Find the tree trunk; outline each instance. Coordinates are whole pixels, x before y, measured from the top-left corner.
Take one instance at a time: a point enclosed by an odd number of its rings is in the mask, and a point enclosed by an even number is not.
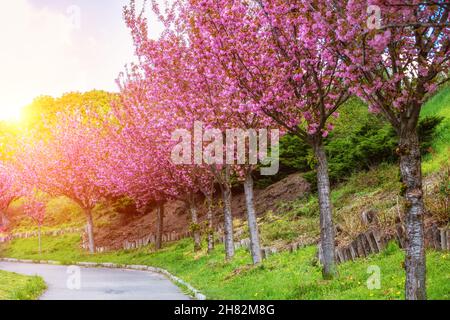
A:
[[[261,248],[260,243],[259,233],[256,214],[254,204],[254,186],[253,179],[251,174],[251,170],[248,170],[245,180],[244,184],[246,204],[248,225],[250,235],[251,253],[254,264],[258,264],[262,262]]]
[[[398,151],[400,156],[400,168],[403,185],[403,189],[405,193],[405,219],[406,237],[407,239],[405,264],[406,274],[405,295],[407,300],[426,300],[426,262],[424,244],[424,209],[422,183],[421,162],[421,157],[418,136],[416,129],[412,130],[403,130],[400,134],[400,139]]]
[[[337,275],[337,271],[335,261],[335,241],[334,228],[332,218],[332,207],[330,193],[330,184],[329,180],[327,159],[323,143],[321,139],[319,141],[315,142],[313,146],[317,163],[317,182],[319,202],[321,236],[320,234],[321,241],[323,272],[323,279],[332,279]]]
[[[162,238],[164,230],[164,203],[162,202],[158,204],[157,211],[156,238],[155,245],[155,249],[159,251],[162,247]]]
[[[87,225],[86,229],[88,238],[89,246],[89,250],[91,254],[94,254],[95,253],[95,249],[94,230],[94,226],[92,214],[91,209],[85,209],[85,212],[87,220]]]
[[[223,205],[224,215],[224,234],[225,238],[224,241],[226,257],[227,260],[231,260],[234,256],[235,252],[234,243],[233,220],[231,206],[231,201],[232,193],[231,195],[230,172],[230,168],[231,167],[227,166],[225,176],[225,182],[222,186]]]
[[[208,254],[212,253],[214,249],[214,223],[213,204],[213,200],[212,195],[206,195],[207,206],[207,210],[208,228]]]
[[[38,244],[39,256],[42,252],[41,239],[41,226],[39,223],[38,228]]]
[[[196,252],[201,250],[201,241],[200,228],[198,218],[198,213],[195,201],[192,196],[192,198],[190,201],[190,208],[191,216],[192,228],[194,243],[194,251]]]

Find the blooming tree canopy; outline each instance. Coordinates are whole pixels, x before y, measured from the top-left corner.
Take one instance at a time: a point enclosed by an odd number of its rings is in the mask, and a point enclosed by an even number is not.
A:
[[[108,189],[102,183],[101,175],[103,166],[108,156],[105,146],[109,143],[105,132],[99,124],[99,120],[94,113],[87,108],[88,117],[84,117],[79,114],[67,114],[59,113],[57,123],[49,127],[50,136],[47,140],[41,139],[37,141],[32,137],[24,138],[16,155],[16,162],[20,164],[26,183],[52,196],[65,196],[76,202],[85,212],[87,220],[87,229],[90,251],[95,252],[92,211],[95,205],[109,193]]]
[[[136,14],[135,5],[132,1],[130,7],[125,10],[125,19],[132,32],[140,62],[139,67],[143,75],[137,83],[148,82],[145,96],[154,100],[146,105],[154,105],[167,110],[163,114],[166,129],[177,130],[182,129],[188,135],[194,137],[194,141],[188,140],[188,148],[195,150],[193,157],[190,150],[184,160],[185,166],[177,166],[177,171],[188,173],[190,180],[184,175],[182,186],[189,180],[198,181],[195,176],[200,175],[207,178],[207,186],[211,185],[211,174],[205,172],[209,166],[223,189],[226,237],[227,256],[232,257],[232,223],[230,205],[230,191],[229,178],[223,178],[223,173],[231,174],[229,165],[237,160],[233,140],[231,150],[223,144],[215,143],[237,127],[236,136],[247,134],[244,130],[250,130],[267,129],[274,122],[261,111],[256,112],[253,103],[238,91],[230,91],[231,78],[217,76],[223,72],[220,66],[212,64],[202,53],[202,48],[194,45],[190,36],[191,31],[184,23],[189,18],[184,11],[177,11],[181,14],[175,17],[172,10],[160,19],[166,24],[166,29],[159,40],[148,39],[147,23],[143,13]],[[246,181],[247,204],[251,237],[255,263],[261,262],[258,232],[254,210],[252,172],[255,163],[250,161],[250,156],[233,167],[238,174],[242,174]],[[195,183],[188,186],[194,192],[205,188]],[[207,146],[205,155],[203,151],[206,143],[210,142],[214,141],[212,150]],[[203,124],[209,129],[208,136],[202,134]],[[153,10],[161,16],[158,5],[154,3]],[[226,151],[228,169],[225,165],[224,157]],[[242,138],[252,139],[251,135]]]

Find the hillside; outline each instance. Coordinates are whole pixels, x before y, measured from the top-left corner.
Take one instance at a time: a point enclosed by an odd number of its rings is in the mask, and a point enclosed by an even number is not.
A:
[[[283,175],[278,181],[256,191],[256,203],[262,243],[266,246],[282,247],[293,242],[302,243],[305,247],[292,253],[286,252],[271,255],[259,266],[253,267],[246,249],[238,249],[237,257],[231,264],[223,261],[223,245],[218,244],[214,254],[208,255],[205,249],[197,253],[193,253],[191,240],[187,239],[165,245],[162,251],[152,252],[151,246],[135,250],[120,250],[101,254],[89,255],[80,248],[81,237],[77,234],[54,237],[44,237],[42,255],[37,254],[36,238],[18,239],[2,246],[1,256],[40,260],[45,259],[61,261],[66,264],[74,261],[91,261],[149,265],[162,267],[190,282],[212,299],[403,299],[404,271],[401,264],[405,253],[392,242],[383,253],[339,265],[339,278],[330,282],[321,281],[320,270],[316,260],[319,225],[318,207],[313,185],[308,182],[308,172]],[[359,234],[375,226],[387,231],[403,221],[397,163],[386,161],[373,166],[366,170],[359,170],[334,183],[332,194],[337,235],[337,245],[348,243]],[[425,199],[428,211],[426,219],[428,225],[432,222],[444,226],[449,225],[450,121],[450,88],[446,87],[431,99],[423,110],[423,117],[436,116],[443,118],[432,135],[423,164]],[[99,245],[120,248],[124,241],[132,241],[153,232],[155,227],[155,211],[139,214],[128,201],[99,205],[95,211],[96,238]],[[428,251],[428,291],[430,299],[450,299],[450,257],[448,252]],[[65,198],[54,198],[47,208],[46,230],[60,229],[69,226],[82,226],[84,219],[79,209]],[[183,202],[170,202],[166,207],[165,232],[184,232],[189,230],[189,217]],[[236,241],[248,238],[243,195],[237,185],[233,199],[233,208]],[[36,229],[31,222],[20,218],[21,204],[18,200],[9,212],[14,232]],[[382,269],[382,288],[378,290],[367,290],[367,268],[374,264]],[[364,218],[369,212],[374,218],[372,224],[366,222]],[[216,223],[221,224],[221,210],[217,207]],[[205,218],[205,211],[203,207],[200,216],[202,222]],[[205,268],[212,271],[205,274]]]

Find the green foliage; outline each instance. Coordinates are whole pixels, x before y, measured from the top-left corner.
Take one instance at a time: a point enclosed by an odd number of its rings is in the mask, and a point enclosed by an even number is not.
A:
[[[297,216],[296,208],[297,202],[286,204],[283,208],[279,208],[279,212],[283,212],[283,214],[276,214],[270,211],[269,211],[259,223],[259,227],[261,236],[261,240],[264,245],[272,245],[275,243],[291,243],[301,237],[303,239],[309,241],[317,239],[319,232],[319,226],[317,216],[305,216],[301,217]]]
[[[202,230],[202,226],[201,225],[197,223],[198,224],[194,223],[191,223],[189,226],[189,231],[193,233],[196,232],[198,232]]]
[[[285,170],[306,171],[310,170],[309,159],[311,156],[309,148],[307,144],[302,140],[296,136],[290,135],[289,134],[282,137],[280,141],[280,165],[285,168]]]
[[[419,123],[418,131],[419,135],[421,150],[422,154],[425,154],[431,151],[430,147],[431,149],[435,140],[435,134],[436,130],[439,126],[444,120],[446,118],[439,116],[426,116],[421,119]]]
[[[386,249],[381,253],[385,256],[389,256],[393,255],[399,250],[399,246],[398,245],[395,241],[392,241],[388,243]]]
[[[310,195],[310,196],[293,201],[288,203],[284,203],[280,204],[279,209],[280,212],[284,212],[288,217],[296,218],[294,217],[318,217],[319,208],[317,198],[316,196]]]
[[[85,222],[85,218],[83,212],[79,206],[67,197],[62,196],[60,197],[56,197],[51,199],[47,202],[46,211],[44,222],[42,230],[44,231],[48,230],[61,229],[71,227],[81,227]],[[37,230],[37,224],[30,218],[23,215],[22,210],[24,198],[21,198],[12,203],[10,207],[10,211],[14,212],[13,219],[13,224],[14,232],[23,232]],[[45,196],[49,195],[42,195]]]
[[[449,165],[450,149],[450,86],[447,86],[443,88],[426,103],[423,108],[421,114],[422,118],[433,116],[443,117],[443,121],[437,126],[433,136],[433,140],[431,143],[430,153],[425,156],[425,160],[423,164],[423,170],[425,174],[440,171],[441,167]]]
[[[269,243],[280,239],[288,241],[294,241],[298,236],[298,231],[292,227],[293,223],[287,220],[279,219],[270,224],[268,224],[266,228],[263,228],[262,237],[267,239]]]
[[[45,236],[42,237],[42,250],[40,255],[39,253],[37,243],[37,238],[19,239],[12,241],[11,245],[6,247],[0,247],[0,255],[4,257],[13,257],[27,256],[27,259],[39,261],[43,259],[59,261],[65,263],[79,260],[83,253],[82,249],[80,248],[81,238],[80,234],[69,234],[57,237]]]
[[[46,289],[46,285],[42,278],[35,276],[26,276],[13,273],[6,272],[0,270],[0,300],[34,300],[38,298]]]
[[[392,163],[398,159],[395,152],[398,142],[397,135],[391,126],[381,116],[370,114],[365,104],[357,98],[353,98],[341,109],[341,116],[336,122],[336,128],[325,141],[327,155],[328,157],[330,182],[335,183],[346,180],[352,173],[367,170],[383,162]],[[315,186],[316,180],[314,169],[314,159],[310,147],[297,136],[287,135],[280,140],[280,169],[283,175],[295,172],[305,172],[305,178]],[[420,120],[418,129],[421,145],[421,149],[423,153],[429,152],[435,137],[435,131],[444,119],[443,117],[435,114],[429,114]]]
[[[57,113],[64,113],[71,114],[78,112],[90,121],[95,121],[86,111],[87,109],[94,110],[100,115],[104,115],[110,110],[112,102],[117,101],[117,95],[103,91],[95,90],[83,93],[77,92],[67,93],[58,98],[54,98],[49,96],[42,96],[37,98],[29,105],[22,110],[22,125],[24,129],[37,129],[42,138],[46,138],[48,134],[46,126],[51,125],[56,125],[57,117]]]
[[[397,144],[397,140],[391,128],[378,120],[371,123],[367,123],[347,136],[338,136],[328,142],[326,146],[327,154],[329,161],[330,181],[337,182],[344,180],[351,173],[367,169],[383,162],[393,162],[395,159],[394,151]]]

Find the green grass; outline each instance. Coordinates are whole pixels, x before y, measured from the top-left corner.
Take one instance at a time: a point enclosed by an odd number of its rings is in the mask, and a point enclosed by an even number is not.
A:
[[[231,263],[224,262],[224,249],[220,245],[210,257],[204,252],[194,254],[192,241],[188,239],[169,245],[159,252],[151,254],[149,248],[131,251],[122,251],[95,255],[91,255],[79,250],[79,235],[67,235],[59,238],[44,237],[42,256],[37,253],[35,239],[26,239],[16,240],[2,250],[2,256],[27,259],[57,260],[68,264],[74,261],[111,262],[122,264],[138,264],[149,265],[163,268],[187,281],[200,290],[210,299],[373,299],[404,299],[403,289],[405,276],[402,264],[404,257],[403,251],[393,244],[383,253],[353,262],[348,262],[339,266],[339,279],[324,282],[321,278],[321,268],[314,263],[316,251],[315,247],[308,247],[293,253],[286,252],[271,256],[259,267],[252,266],[249,254],[243,250],[238,250],[235,258]],[[429,251],[427,255],[428,277],[428,294],[430,299],[450,299],[450,253]],[[379,266],[381,273],[381,289],[371,291],[367,287],[367,281],[370,275],[367,271],[369,266]]]
[[[57,237],[49,236],[42,236],[42,253],[39,255],[38,248],[38,238],[19,239],[15,240],[9,245],[3,244],[3,247],[0,247],[0,255],[3,257],[28,259],[33,260],[53,260],[68,264],[74,261],[80,261],[85,255],[84,251],[80,248],[81,238],[80,234],[70,234]]]
[[[423,162],[423,170],[425,174],[435,172],[441,170],[442,166],[449,166],[450,148],[450,85],[443,88],[426,103],[423,108],[421,114],[422,117],[429,116],[439,116],[443,117],[442,123],[436,128],[435,135],[432,146],[433,152],[429,155],[426,156]]]
[[[34,300],[38,298],[46,290],[46,286],[42,278],[35,276],[26,276],[8,272],[2,271],[0,269],[0,300]]]

